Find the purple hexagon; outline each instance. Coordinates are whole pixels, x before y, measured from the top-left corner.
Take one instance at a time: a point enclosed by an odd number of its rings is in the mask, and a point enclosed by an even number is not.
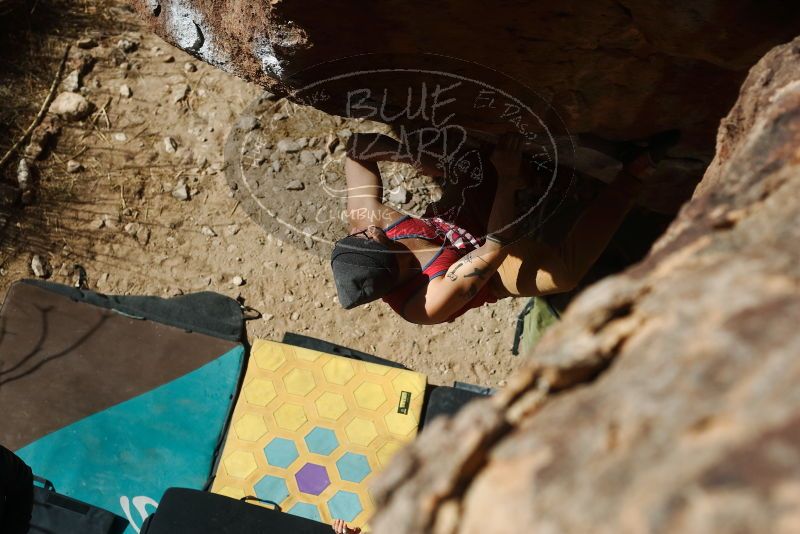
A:
[[[331,484],[325,468],[319,464],[307,463],[296,473],[295,477],[300,491],[306,493],[314,495],[318,495]]]

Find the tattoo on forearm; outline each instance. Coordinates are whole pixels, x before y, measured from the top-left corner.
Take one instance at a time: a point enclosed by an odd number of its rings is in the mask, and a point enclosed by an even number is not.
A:
[[[486,269],[483,269],[473,268],[473,272],[468,274],[464,275],[464,278],[467,278],[476,277],[482,280],[483,280],[483,275],[486,274]]]
[[[455,273],[464,265],[462,264],[464,263],[460,262],[455,265],[451,271],[447,273],[447,277],[452,281],[456,281],[459,277]]]
[[[488,267],[489,263],[479,256],[475,256],[471,253],[469,253],[461,259],[446,275],[449,280],[454,282],[458,280],[457,271],[467,263],[472,263],[473,259],[479,259],[485,263]],[[462,276],[465,278],[472,278],[476,277],[482,280],[488,269],[481,269],[473,267],[473,272]]]

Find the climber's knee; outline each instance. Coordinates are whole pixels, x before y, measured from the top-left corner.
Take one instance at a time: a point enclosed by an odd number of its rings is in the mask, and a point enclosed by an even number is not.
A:
[[[568,272],[561,275],[557,280],[557,293],[563,293],[571,291],[575,289],[578,285],[582,277],[574,272]]]

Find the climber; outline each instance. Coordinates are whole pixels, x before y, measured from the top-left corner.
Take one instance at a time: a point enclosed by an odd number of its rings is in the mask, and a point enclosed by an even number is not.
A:
[[[615,181],[603,190],[582,213],[557,246],[551,246],[528,235],[516,240],[514,224],[514,195],[528,183],[521,170],[522,140],[519,136],[504,135],[489,157],[477,149],[461,157],[461,201],[441,212],[440,206],[429,206],[423,218],[407,216],[382,203],[382,184],[377,162],[387,160],[406,162],[411,151],[390,137],[377,134],[355,134],[348,143],[345,170],[348,191],[347,213],[351,234],[337,241],[332,252],[331,263],[340,303],[346,310],[381,298],[398,314],[414,324],[434,324],[452,321],[470,309],[508,297],[537,296],[572,290],[603,251],[633,205],[643,175],[653,167],[650,151],[642,150],[625,165]],[[443,174],[440,165],[430,156],[413,161],[424,173],[434,176]]]

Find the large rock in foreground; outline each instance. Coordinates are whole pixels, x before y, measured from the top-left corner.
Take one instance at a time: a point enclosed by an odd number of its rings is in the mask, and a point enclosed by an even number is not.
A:
[[[773,49],[752,69],[736,103],[719,130],[717,157],[694,197],[644,262],[587,290],[568,310],[562,323],[550,330],[506,390],[491,400],[475,404],[451,421],[440,421],[423,432],[415,444],[399,454],[379,482],[376,495],[379,511],[373,522],[375,532],[402,533],[638,532],[725,533],[800,533],[800,279],[800,41]]]

